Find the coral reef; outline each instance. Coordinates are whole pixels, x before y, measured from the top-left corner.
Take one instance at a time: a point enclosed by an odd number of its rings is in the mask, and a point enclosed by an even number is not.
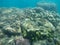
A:
[[[16,8],[0,8],[0,45],[60,45],[60,33],[59,35],[60,31],[60,15],[56,12],[51,10],[51,11],[43,9],[45,8],[39,7],[35,7],[33,8],[22,9]]]
[[[36,4],[38,5],[36,6],[44,8],[45,10],[56,11],[57,11],[57,7],[55,3],[40,3],[42,2]]]

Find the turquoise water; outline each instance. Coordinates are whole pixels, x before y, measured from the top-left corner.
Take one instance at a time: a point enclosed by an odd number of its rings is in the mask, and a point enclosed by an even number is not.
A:
[[[56,3],[57,5],[58,10],[60,13],[60,0],[0,0],[0,7],[17,7],[21,8],[32,7],[36,6],[37,2],[47,2]]]

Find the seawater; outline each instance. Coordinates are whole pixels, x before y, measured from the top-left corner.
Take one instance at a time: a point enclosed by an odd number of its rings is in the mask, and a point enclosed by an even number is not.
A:
[[[32,7],[37,6],[35,5],[39,2],[47,2],[52,3],[56,3],[57,7],[57,9],[60,13],[60,0],[0,0],[0,7],[16,7],[21,8]]]

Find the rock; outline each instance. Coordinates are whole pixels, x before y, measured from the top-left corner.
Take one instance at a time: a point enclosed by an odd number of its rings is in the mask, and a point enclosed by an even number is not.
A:
[[[24,39],[24,38],[20,36],[21,37],[15,40],[16,44],[17,45],[30,45],[30,43],[28,39]]]

